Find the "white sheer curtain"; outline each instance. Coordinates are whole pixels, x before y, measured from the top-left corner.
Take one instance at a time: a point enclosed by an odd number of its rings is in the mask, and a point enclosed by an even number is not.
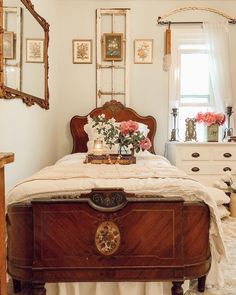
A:
[[[209,46],[210,66],[210,73],[212,85],[215,101],[215,107],[218,112],[226,112],[226,106],[233,106],[232,83],[231,79],[230,56],[229,28],[228,20],[224,22],[211,22],[203,23],[203,29],[207,45]],[[232,119],[232,123],[236,123]]]

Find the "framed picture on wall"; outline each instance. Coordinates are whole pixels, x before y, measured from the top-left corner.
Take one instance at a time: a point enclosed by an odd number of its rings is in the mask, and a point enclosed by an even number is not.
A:
[[[72,40],[73,52],[73,63],[78,64],[87,64],[92,63],[92,40]]]
[[[135,40],[134,41],[134,63],[139,64],[149,64],[153,63],[153,39],[137,39]]]
[[[14,32],[7,31],[3,33],[3,58],[8,59],[13,59],[14,57]]]
[[[26,62],[31,63],[43,63],[44,61],[44,39],[26,39]]]
[[[105,33],[103,34],[102,43],[102,56],[104,61],[122,61],[123,59],[123,33]]]

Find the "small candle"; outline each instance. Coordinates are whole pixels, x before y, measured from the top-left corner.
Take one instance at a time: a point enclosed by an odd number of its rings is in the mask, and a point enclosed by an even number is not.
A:
[[[93,154],[96,155],[102,155],[103,153],[103,140],[101,139],[98,139],[94,140]]]

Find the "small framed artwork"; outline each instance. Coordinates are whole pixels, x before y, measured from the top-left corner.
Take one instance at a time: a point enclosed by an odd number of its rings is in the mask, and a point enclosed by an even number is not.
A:
[[[123,33],[105,33],[103,34],[102,43],[102,56],[104,61],[122,61],[123,59]]]
[[[26,39],[26,62],[31,63],[43,63],[44,61],[44,39]]]
[[[87,64],[92,63],[92,40],[74,40],[72,41],[73,51],[73,63],[78,64]]]
[[[153,39],[137,39],[135,40],[134,41],[134,63],[139,64],[151,64],[153,61]]]
[[[14,32],[6,31],[3,35],[3,58],[8,59],[13,59],[14,57]]]

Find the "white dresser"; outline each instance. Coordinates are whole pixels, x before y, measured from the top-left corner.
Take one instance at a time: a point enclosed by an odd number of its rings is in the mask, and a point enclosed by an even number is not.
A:
[[[219,180],[221,175],[224,175],[224,172],[228,170],[233,174],[236,174],[236,143],[220,142],[213,143],[211,142],[202,143],[182,142],[168,142],[166,145],[166,155],[172,164],[183,170],[188,174],[204,184],[212,185],[215,180]]]

